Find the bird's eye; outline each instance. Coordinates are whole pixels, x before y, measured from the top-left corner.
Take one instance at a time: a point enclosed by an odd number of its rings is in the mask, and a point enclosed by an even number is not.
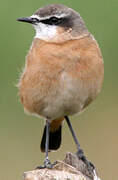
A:
[[[50,17],[52,18],[46,19],[41,21],[42,23],[52,25],[56,25],[60,24],[61,20],[60,18],[54,17]]]
[[[49,19],[50,23],[50,24],[55,25],[59,24],[60,20],[61,19],[54,17],[52,17]]]

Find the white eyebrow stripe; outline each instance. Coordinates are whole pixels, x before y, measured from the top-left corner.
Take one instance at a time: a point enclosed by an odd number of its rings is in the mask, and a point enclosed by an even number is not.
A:
[[[53,15],[42,17],[38,17],[40,16],[34,14],[30,17],[32,18],[36,18],[40,20],[50,19],[52,17],[62,18],[68,16],[68,14],[63,13],[63,14],[57,15]]]
[[[29,17],[34,18],[40,19],[38,15],[34,15],[33,13],[33,15]]]

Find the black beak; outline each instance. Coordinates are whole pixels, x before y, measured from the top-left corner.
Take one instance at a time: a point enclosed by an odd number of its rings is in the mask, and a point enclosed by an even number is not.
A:
[[[17,21],[25,22],[33,24],[35,24],[39,22],[39,19],[31,17],[24,17],[22,18],[18,18]]]

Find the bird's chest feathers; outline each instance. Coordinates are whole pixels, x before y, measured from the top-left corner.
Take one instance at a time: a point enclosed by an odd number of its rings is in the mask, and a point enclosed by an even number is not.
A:
[[[69,46],[62,44],[62,46],[57,44],[47,43],[43,41],[36,39],[35,39],[33,44],[31,48],[27,57],[27,68],[35,68],[35,72],[37,68],[41,73],[42,73],[49,77],[54,77],[58,76],[61,72],[67,69],[69,69],[76,65],[77,62],[79,58],[79,52],[74,51],[71,46]]]

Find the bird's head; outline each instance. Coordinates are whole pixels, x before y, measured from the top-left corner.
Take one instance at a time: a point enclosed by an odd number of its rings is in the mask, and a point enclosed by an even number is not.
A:
[[[51,4],[37,10],[32,16],[23,18],[18,18],[18,21],[22,21],[24,22],[31,23],[34,27],[36,31],[36,35],[35,38],[39,38],[39,39],[51,42],[61,42],[72,39],[77,39],[82,36],[89,33],[82,18],[81,17],[77,12],[72,9],[65,6],[61,4]]]

